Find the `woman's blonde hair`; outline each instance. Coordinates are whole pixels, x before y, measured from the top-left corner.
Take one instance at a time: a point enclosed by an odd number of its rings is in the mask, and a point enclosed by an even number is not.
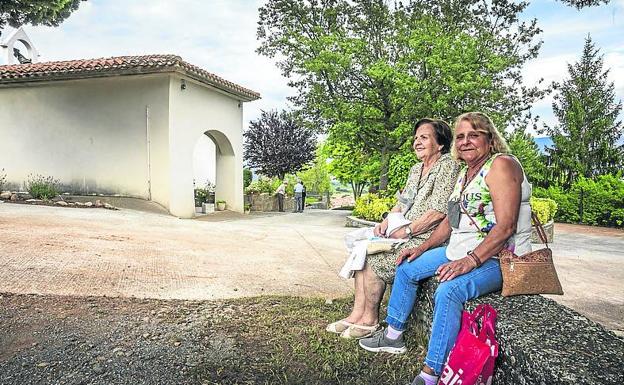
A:
[[[497,153],[510,153],[510,151],[506,141],[497,129],[491,119],[485,114],[481,112],[469,112],[461,115],[456,119],[454,126],[454,133],[456,133],[461,122],[466,121],[471,124],[472,128],[487,135],[490,140],[490,151],[492,154]],[[454,159],[458,161],[458,155],[455,144],[455,134],[453,137],[453,142],[451,146],[451,154]]]

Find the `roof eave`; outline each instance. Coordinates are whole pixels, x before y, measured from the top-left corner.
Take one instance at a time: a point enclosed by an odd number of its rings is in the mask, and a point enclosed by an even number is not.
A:
[[[3,78],[0,82],[0,88],[4,88],[7,86],[23,83],[27,83],[83,79],[102,78],[114,76],[125,76],[164,73],[177,73],[181,75],[186,76],[196,81],[217,89],[230,95],[244,102],[248,102],[260,99],[261,97],[259,93],[251,92],[243,92],[195,74],[179,66],[168,66],[170,67],[146,68],[126,68],[119,70],[109,70],[105,72],[67,72],[55,74],[45,74],[45,76],[30,76],[11,78]]]

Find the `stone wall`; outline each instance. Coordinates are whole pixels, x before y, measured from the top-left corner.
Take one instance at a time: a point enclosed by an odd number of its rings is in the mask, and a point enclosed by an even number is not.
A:
[[[248,195],[248,199],[251,206],[251,211],[261,211],[265,212],[274,211],[278,211],[278,203],[276,195],[265,193],[260,194],[252,194]],[[294,211],[295,203],[293,197],[286,196],[284,200],[284,211]]]
[[[489,303],[498,311],[497,336],[500,346],[500,353],[497,362],[494,385],[619,385],[624,384],[624,341],[608,330],[567,307],[558,304],[554,301],[538,295],[528,296],[503,297],[497,292],[466,303],[467,309],[472,310],[480,303]],[[423,282],[414,313],[415,327],[428,335],[432,318],[433,294],[438,284],[434,278]]]
[[[271,211],[278,211],[278,202],[275,194],[262,193],[260,194],[249,194],[245,196],[245,203],[251,203],[251,211],[262,211],[266,212]],[[307,205],[306,208],[323,209],[327,209],[328,206],[327,201],[328,197],[324,196],[321,196],[321,201],[313,204]],[[284,211],[294,211],[295,204],[294,197],[290,196],[286,196],[284,202]]]

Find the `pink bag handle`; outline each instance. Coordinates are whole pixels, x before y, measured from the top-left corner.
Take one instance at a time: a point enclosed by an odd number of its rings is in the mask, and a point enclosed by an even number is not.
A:
[[[486,337],[495,338],[495,325],[497,317],[497,312],[490,304],[479,304],[472,313],[467,313],[471,332],[481,340],[485,341]],[[478,323],[481,319],[481,327],[479,330]]]

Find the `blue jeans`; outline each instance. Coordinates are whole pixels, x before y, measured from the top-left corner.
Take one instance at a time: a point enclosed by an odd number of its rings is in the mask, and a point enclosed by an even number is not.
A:
[[[433,321],[427,356],[424,362],[438,374],[440,373],[450,350],[454,344],[460,328],[463,305],[466,301],[494,291],[500,290],[502,286],[502,277],[498,260],[490,258],[479,267],[465,274],[440,284],[435,292]],[[420,281],[426,278],[432,277],[439,266],[450,261],[446,257],[446,247],[439,247],[426,252],[412,262],[403,262],[397,269],[388,306],[387,323],[397,330],[405,330],[408,319],[413,309]]]

